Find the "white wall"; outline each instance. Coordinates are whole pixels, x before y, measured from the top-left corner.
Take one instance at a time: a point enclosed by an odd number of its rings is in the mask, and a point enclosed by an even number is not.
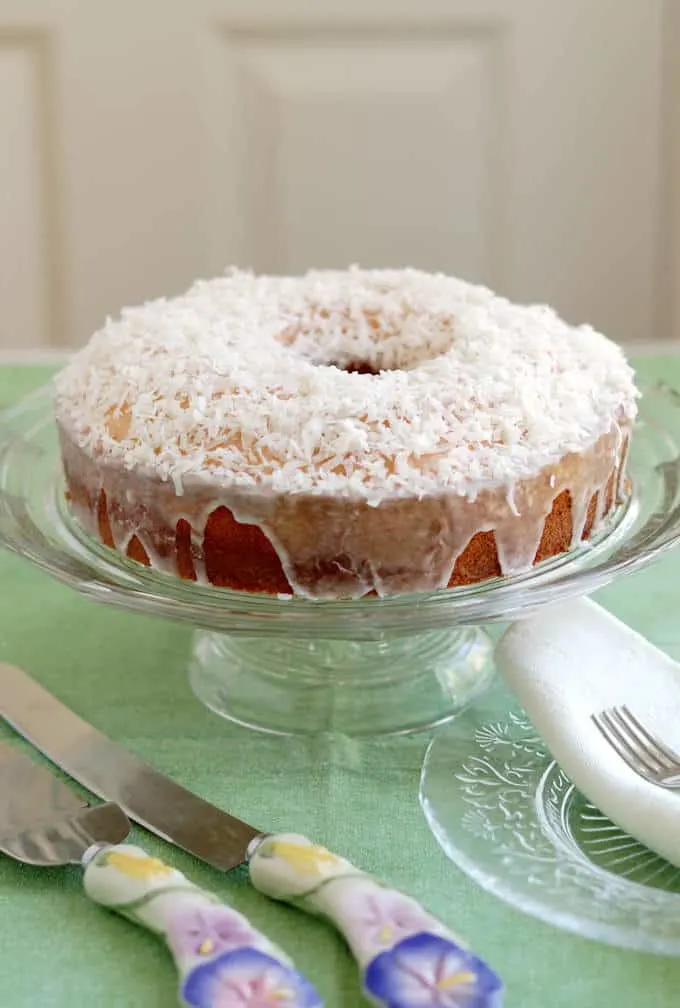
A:
[[[672,0],[396,0],[137,0],[106,3],[77,0],[0,0],[0,348],[19,349],[77,345],[122,305],[181,290],[195,277],[216,273],[232,263],[264,270],[297,271],[309,266],[404,265],[441,269],[487,283],[516,299],[549,301],[573,321],[589,321],[626,344],[680,338],[680,266],[672,238],[680,232],[679,130],[669,128],[678,115],[676,45],[680,15]]]

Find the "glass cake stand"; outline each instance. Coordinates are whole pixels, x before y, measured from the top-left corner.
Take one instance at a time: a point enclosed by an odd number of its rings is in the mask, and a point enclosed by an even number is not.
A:
[[[188,672],[194,693],[209,708],[228,719],[260,730],[282,734],[336,732],[359,736],[414,732],[447,722],[488,689],[494,678],[491,637],[482,627],[526,616],[547,603],[586,593],[650,563],[680,539],[680,394],[659,384],[645,388],[630,451],[631,496],[594,541],[564,556],[546,561],[525,574],[468,587],[379,599],[311,601],[295,597],[268,597],[197,584],[149,569],[114,552],[89,536],[71,516],[66,505],[49,388],[39,390],[0,415],[0,542],[54,577],[95,601],[185,622],[194,627],[193,649]]]

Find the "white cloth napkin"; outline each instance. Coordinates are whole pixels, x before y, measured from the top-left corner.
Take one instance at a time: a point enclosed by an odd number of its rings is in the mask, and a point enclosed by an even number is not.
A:
[[[648,783],[627,767],[590,720],[590,714],[608,706],[624,703],[654,732],[680,752],[680,665],[590,599],[578,599],[547,607],[533,617],[513,624],[502,636],[495,651],[498,668],[559,765],[591,802],[625,831],[674,864],[680,866],[680,790],[674,793]]]

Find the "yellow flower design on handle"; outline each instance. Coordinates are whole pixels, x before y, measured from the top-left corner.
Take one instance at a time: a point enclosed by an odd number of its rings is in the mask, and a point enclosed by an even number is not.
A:
[[[302,874],[317,877],[333,874],[334,870],[343,866],[343,860],[322,846],[296,843],[292,841],[277,840],[270,843],[266,853],[270,856],[280,858],[296,871]]]
[[[111,851],[106,855],[105,863],[111,866],[128,878],[139,880],[148,880],[173,874],[173,869],[157,858],[146,855],[142,856],[122,851]]]
[[[471,971],[462,969],[447,975],[435,982],[435,986],[438,991],[446,991],[455,989],[456,987],[473,985],[476,979],[476,975]]]

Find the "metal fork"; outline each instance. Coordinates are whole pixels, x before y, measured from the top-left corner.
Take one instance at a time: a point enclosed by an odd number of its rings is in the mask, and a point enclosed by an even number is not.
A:
[[[680,789],[680,755],[649,730],[626,705],[609,707],[590,716],[592,720],[606,740],[630,768],[650,783],[670,789]]]

